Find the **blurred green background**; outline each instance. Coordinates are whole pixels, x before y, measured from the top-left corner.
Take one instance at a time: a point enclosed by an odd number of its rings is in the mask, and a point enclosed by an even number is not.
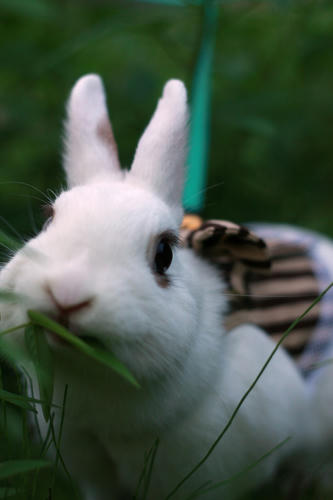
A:
[[[202,10],[196,1],[176,0],[154,1],[70,0],[0,0],[0,229],[27,237],[37,231],[42,222],[40,207],[66,184],[61,166],[62,135],[65,103],[72,85],[83,73],[96,72],[103,77],[108,95],[109,108],[123,166],[129,166],[138,140],[153,111],[165,80],[175,77],[183,79],[190,90],[202,27]],[[219,20],[212,77],[211,144],[204,216],[229,219],[238,222],[255,220],[293,223],[324,232],[333,237],[332,209],[333,159],[333,0],[246,0],[219,0]]]
[[[65,101],[75,80],[86,72],[97,72],[103,77],[108,95],[109,108],[123,166],[130,165],[137,141],[150,117],[165,81],[172,77],[182,78],[190,90],[202,21],[202,11],[198,5],[162,5],[158,2],[83,0],[0,0],[0,37],[1,71],[0,86],[1,172],[0,179],[1,215],[0,228],[7,230],[4,218],[25,238],[41,227],[39,206],[45,202],[44,193],[51,196],[65,185],[61,165],[61,140]],[[220,1],[219,22],[212,78],[212,103],[211,142],[206,199],[204,215],[208,217],[225,218],[239,222],[254,220],[286,222],[306,226],[333,236],[332,208],[333,160],[333,5],[331,1],[230,1]]]

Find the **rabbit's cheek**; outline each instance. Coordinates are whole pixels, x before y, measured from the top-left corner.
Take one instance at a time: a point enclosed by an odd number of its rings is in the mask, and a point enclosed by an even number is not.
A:
[[[25,298],[24,293],[19,284],[21,275],[24,274],[25,260],[20,254],[17,254],[2,270],[0,274],[0,289],[11,292],[16,293],[20,296],[17,302],[10,303],[4,302],[0,302],[0,313],[1,329],[3,330],[22,323],[26,322],[26,316],[24,302]]]
[[[0,275],[0,288],[9,291],[14,291],[16,286],[17,279],[24,268],[25,260],[20,254],[16,254],[16,256],[1,270]]]

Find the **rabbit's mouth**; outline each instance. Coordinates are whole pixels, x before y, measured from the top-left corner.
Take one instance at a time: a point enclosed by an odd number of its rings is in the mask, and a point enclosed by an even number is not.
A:
[[[93,347],[100,347],[105,349],[104,344],[94,335],[89,332],[83,331],[70,321],[68,317],[64,315],[58,315],[55,319],[57,323],[64,327],[73,335],[79,338],[79,339]],[[58,345],[69,347],[73,347],[71,343],[56,333],[49,331],[49,334],[54,342]]]
[[[101,342],[95,337],[91,335],[82,334],[74,333],[73,329],[69,329],[69,331],[73,334],[78,337],[85,343],[93,347],[105,348],[105,347],[102,342]],[[52,340],[52,341],[55,345],[64,347],[69,348],[73,348],[73,345],[68,341],[56,333],[49,331],[48,332],[49,336]]]

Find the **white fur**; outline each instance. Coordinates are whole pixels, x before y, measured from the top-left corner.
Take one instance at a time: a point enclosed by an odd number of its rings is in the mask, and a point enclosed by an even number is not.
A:
[[[49,226],[26,245],[0,272],[0,286],[27,296],[27,303],[1,307],[1,328],[26,322],[26,309],[35,309],[56,316],[56,306],[49,291],[64,308],[91,299],[91,305],[70,315],[70,328],[79,335],[85,333],[94,334],[126,364],[142,385],[142,390],[135,389],[117,375],[72,349],[53,343],[56,376],[55,399],[60,404],[65,383],[70,384],[62,448],[66,463],[81,483],[87,499],[100,500],[117,498],[125,492],[133,493],[143,465],[144,453],[160,437],[149,498],[163,498],[202,457],[221,431],[241,397],[251,384],[274,346],[258,328],[246,325],[226,335],[223,328],[223,317],[227,307],[221,280],[215,269],[186,249],[176,248],[168,274],[170,285],[162,287],[152,269],[156,237],[168,229],[177,232],[182,213],[181,200],[186,149],[187,106],[185,89],[181,82],[171,81],[166,85],[162,99],[138,146],[132,170],[124,174],[119,171],[115,151],[107,147],[95,133],[101,119],[106,116],[104,97],[99,77],[92,75],[80,80],[74,88],[69,103],[65,168],[71,189],[61,194],[55,202],[55,217]],[[239,481],[204,498],[236,498],[245,488],[268,480],[283,457],[307,447],[316,430],[303,382],[289,357],[280,350],[241,409],[230,429],[207,462],[184,486],[176,498],[183,498],[206,480],[219,481],[237,473],[290,435],[290,442],[274,454],[243,481]]]
[[[102,81],[98,75],[91,74],[79,79],[72,91],[68,102],[65,143],[64,166],[67,176],[68,187],[84,183],[88,180],[121,175],[120,166],[116,147],[113,139],[113,143],[102,141],[100,136],[101,130],[113,137],[112,129],[109,121]]]
[[[177,213],[177,218],[179,225],[183,214],[180,202],[183,190],[184,174],[184,167],[187,151],[187,131],[188,113],[186,91],[183,83],[177,80],[171,80],[165,85],[162,98],[159,100],[157,108],[149,124],[141,137],[135,155],[131,170],[131,177],[150,186],[158,196],[165,200]]]

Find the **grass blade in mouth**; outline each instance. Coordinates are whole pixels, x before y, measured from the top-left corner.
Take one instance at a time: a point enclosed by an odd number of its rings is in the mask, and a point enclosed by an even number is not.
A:
[[[103,349],[104,347],[103,343],[96,338],[91,335],[80,335],[80,339],[92,347],[97,347]]]
[[[140,387],[138,383],[134,377],[124,365],[110,352],[88,344],[79,337],[74,335],[68,330],[45,315],[37,311],[29,310],[28,315],[33,324],[38,325],[58,335],[83,353],[117,372],[117,373],[123,377],[133,385],[138,388]]]

